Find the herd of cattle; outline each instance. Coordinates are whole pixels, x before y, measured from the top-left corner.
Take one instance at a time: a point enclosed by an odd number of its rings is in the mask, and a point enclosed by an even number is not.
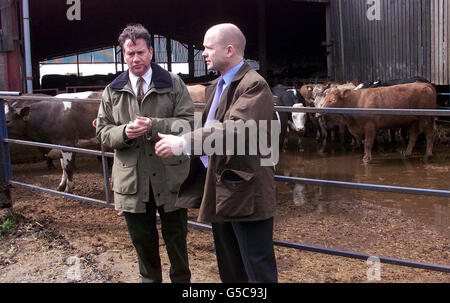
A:
[[[283,106],[301,107],[334,108],[390,109],[437,109],[437,95],[434,86],[423,78],[417,77],[399,80],[368,82],[361,84],[350,82],[343,84],[332,83],[322,84],[305,84],[298,91],[287,87],[283,93],[279,94],[277,90],[273,89],[274,94],[279,97]],[[430,116],[360,115],[347,114],[343,115],[321,114],[311,114],[294,112],[288,117],[293,122],[288,124],[290,130],[303,132],[308,128],[314,132],[317,139],[322,140],[321,153],[325,149],[331,135],[337,136],[341,147],[345,146],[345,135],[349,132],[352,146],[364,143],[364,163],[369,163],[372,158],[371,152],[374,145],[375,139],[380,132],[384,134],[389,143],[393,144],[398,136],[402,142],[407,138],[407,146],[402,156],[407,157],[411,155],[417,139],[421,133],[425,133],[427,144],[425,158],[432,156],[433,138],[435,126],[435,117]],[[292,105],[293,96],[297,102]],[[402,131],[403,136],[396,135]]]
[[[412,78],[387,82],[345,83],[307,84],[298,89],[279,85],[272,88],[275,105],[292,107],[361,108],[410,109],[433,109],[437,108],[436,92],[433,85],[423,78]],[[419,133],[425,133],[427,142],[426,157],[432,156],[433,136],[436,118],[429,116],[391,116],[322,114],[299,112],[274,112],[274,118],[281,124],[280,139],[280,147],[285,149],[289,132],[295,132],[299,141],[308,132],[321,141],[320,152],[325,149],[331,136],[339,136],[340,146],[345,146],[345,134],[350,133],[353,144],[364,143],[364,155],[363,160],[366,164],[372,159],[371,152],[378,131],[394,129],[391,135],[396,134],[395,130],[402,129],[408,130],[408,144],[403,156],[410,157]],[[98,148],[99,144],[95,137],[95,128],[92,123],[96,120],[99,104],[90,102],[14,101],[5,100],[5,107],[8,136],[12,138],[83,148]],[[46,150],[45,155],[49,160],[60,159],[63,173],[58,189],[60,191],[72,192],[75,157],[74,153],[55,150],[50,151]],[[189,93],[195,103],[205,103],[205,85],[188,85]],[[67,94],[59,94],[56,98],[100,99],[102,91]]]

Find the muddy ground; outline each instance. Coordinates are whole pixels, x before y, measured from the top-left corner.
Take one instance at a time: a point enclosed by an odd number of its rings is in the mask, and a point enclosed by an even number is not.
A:
[[[8,228],[3,224],[0,240],[0,282],[140,282],[135,253],[126,230],[124,219],[113,208],[44,193],[20,187],[12,188],[12,194],[16,216],[15,224]],[[278,212],[275,223],[274,239],[317,246],[427,263],[449,265],[449,247],[448,234],[417,221],[397,210],[376,205],[362,197],[358,204],[344,202],[321,204],[308,203],[299,207],[292,202],[292,187],[283,183],[277,183]],[[294,283],[309,282],[450,282],[450,274],[381,263],[378,280],[374,265],[366,261],[304,251],[276,246],[276,255],[280,282]],[[217,269],[211,232],[189,227],[188,241],[189,259],[192,272],[192,282],[220,282]],[[79,156],[75,178],[75,194],[104,200],[100,164],[90,156]],[[47,171],[45,161],[31,164],[15,164],[13,168],[13,180],[55,189],[60,179],[60,170]],[[162,238],[160,248],[165,282],[170,282],[168,275],[169,264]],[[189,210],[189,220],[196,221],[196,210]]]

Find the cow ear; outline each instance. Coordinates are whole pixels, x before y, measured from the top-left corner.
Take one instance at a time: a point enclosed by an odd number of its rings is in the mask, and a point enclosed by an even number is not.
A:
[[[350,95],[351,93],[351,89],[345,89],[345,90],[341,92],[341,96],[344,98]]]
[[[26,106],[20,109],[20,115],[24,121],[28,121],[29,120],[30,108],[29,106]]]

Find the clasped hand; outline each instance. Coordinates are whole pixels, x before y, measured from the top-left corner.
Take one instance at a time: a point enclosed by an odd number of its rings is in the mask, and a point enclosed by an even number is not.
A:
[[[155,151],[156,155],[162,158],[169,158],[175,156],[181,155],[183,153],[184,147],[184,141],[182,137],[171,135],[158,133],[158,135],[160,139],[155,145]]]
[[[126,126],[125,131],[126,136],[130,139],[134,139],[141,136],[150,131],[152,126],[152,122],[150,118],[146,117],[137,116],[137,117],[134,121],[130,121]]]

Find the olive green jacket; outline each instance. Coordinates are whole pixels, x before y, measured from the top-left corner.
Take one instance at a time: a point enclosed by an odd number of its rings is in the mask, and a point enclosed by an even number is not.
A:
[[[190,159],[186,156],[179,156],[167,159],[162,159],[155,155],[154,146],[158,139],[158,133],[171,134],[180,134],[191,130],[193,126],[194,106],[187,89],[180,77],[168,72],[152,62],[152,82],[141,104],[139,104],[130,84],[128,72],[124,72],[105,88],[97,117],[96,136],[105,145],[115,150],[114,164],[112,170],[112,189],[114,193],[114,203],[117,210],[135,213],[144,213],[146,209],[145,204],[149,199],[152,192],[157,206],[164,206],[165,213],[176,210],[175,201],[181,184],[189,173]],[[151,117],[153,126],[148,134],[132,140],[125,140],[124,130],[127,123],[135,119],[137,115]]]

